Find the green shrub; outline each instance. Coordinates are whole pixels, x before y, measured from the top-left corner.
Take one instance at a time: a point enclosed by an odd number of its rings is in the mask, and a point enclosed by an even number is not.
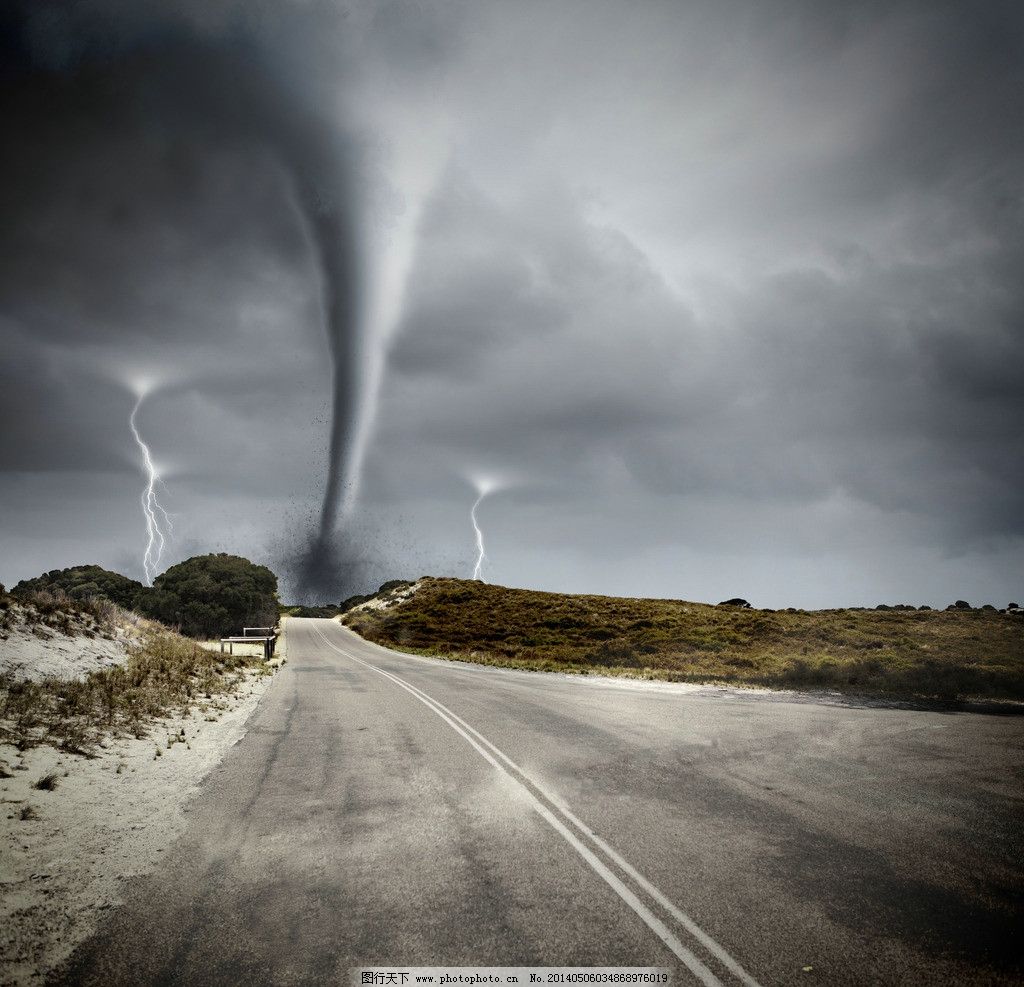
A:
[[[96,565],[80,565],[60,570],[52,570],[32,579],[22,580],[13,588],[12,593],[21,596],[37,591],[62,592],[72,599],[83,600],[87,598],[104,598],[127,609],[135,608],[138,598],[147,591],[142,583]]]
[[[179,627],[184,634],[203,639],[239,634],[243,626],[274,626],[278,620],[277,578],[271,570],[241,557],[219,553],[191,558],[172,567],[156,578],[152,590],[140,600],[142,612],[166,624]]]

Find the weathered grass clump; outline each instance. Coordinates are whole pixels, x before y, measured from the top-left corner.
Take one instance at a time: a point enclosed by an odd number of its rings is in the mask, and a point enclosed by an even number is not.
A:
[[[71,636],[82,635],[89,637],[104,636],[112,639],[118,626],[137,621],[138,617],[102,596],[71,596],[61,589],[32,589],[10,593],[0,590],[0,632],[8,630],[19,624],[34,628],[45,628]]]
[[[89,756],[103,737],[129,734],[139,738],[146,736],[149,725],[156,719],[176,713],[184,713],[201,700],[232,692],[250,668],[266,671],[262,661],[248,656],[213,653],[151,621],[140,624],[136,643],[128,646],[128,660],[122,665],[96,670],[81,680],[49,678],[37,682],[22,680],[12,673],[0,674],[0,729],[9,741],[22,751],[46,742],[68,752]]]
[[[1024,616],[990,610],[876,610],[770,611],[676,601],[566,595],[504,588],[472,581],[428,578],[411,598],[385,610],[351,612],[343,620],[367,639],[406,650],[500,666],[565,672],[614,674],[686,682],[716,682],[794,688],[822,688],[905,697],[1024,699]]]
[[[35,789],[43,791],[52,791],[56,789],[58,784],[58,775],[54,772],[50,772],[38,779],[32,786]]]

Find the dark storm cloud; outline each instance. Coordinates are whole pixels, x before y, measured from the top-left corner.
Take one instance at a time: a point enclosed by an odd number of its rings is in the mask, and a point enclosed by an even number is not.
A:
[[[482,252],[473,258],[455,253],[456,284],[448,283],[447,302],[481,314],[472,323],[460,317],[457,332],[411,320],[404,331],[425,333],[421,340],[399,339],[392,364],[398,374],[462,378],[466,385],[426,400],[427,388],[417,387],[401,417],[416,415],[415,441],[432,440],[450,461],[506,462],[542,484],[576,469],[582,486],[613,457],[625,465],[636,485],[659,495],[725,495],[755,506],[767,501],[812,502],[838,490],[887,511],[906,511],[939,518],[950,544],[979,535],[1019,535],[1024,502],[1019,476],[1024,446],[1019,347],[1007,305],[1016,284],[994,284],[988,257],[881,265],[855,250],[830,258],[834,273],[799,268],[759,279],[723,298],[724,317],[714,331],[695,323],[633,250],[607,250],[608,232],[577,223],[574,243],[563,237],[551,251],[542,224],[520,239],[514,264]],[[502,321],[539,283],[549,287],[548,310],[556,314],[542,335],[510,334]],[[432,286],[451,231],[426,223],[423,233],[424,283]],[[587,271],[584,289],[564,272]],[[492,305],[478,295],[481,284],[492,288]],[[533,271],[533,283],[522,283],[520,270]],[[398,423],[395,440],[408,432]]]
[[[420,244],[422,264],[414,277],[407,318],[392,354],[392,385],[386,393],[380,444],[392,451],[390,470],[416,472],[424,459],[412,453],[413,446],[428,442],[438,451],[434,466],[441,474],[475,466],[503,466],[544,486],[560,476],[575,497],[606,470],[608,455],[618,455],[638,434],[676,429],[682,415],[710,414],[709,383],[702,382],[697,366],[706,359],[689,339],[695,330],[690,312],[673,297],[639,251],[618,232],[586,223],[567,190],[545,185],[505,211],[492,202],[484,209],[480,195],[456,168],[443,181],[425,215]],[[454,324],[434,324],[416,304],[422,296],[433,297],[436,284],[441,283]],[[493,239],[504,245],[501,251],[487,249]],[[684,376],[692,386],[678,386]]]
[[[329,100],[342,77],[317,35],[342,30],[341,12],[327,4],[300,9],[249,11],[241,4],[168,5],[147,15],[119,2],[20,5],[7,19],[12,55],[0,102],[10,139],[0,178],[0,208],[5,216],[0,283],[7,321],[51,345],[110,348],[170,379],[188,377],[211,338],[222,353],[259,346],[246,320],[223,310],[223,286],[262,268],[310,265],[321,299],[333,374],[333,402],[321,534],[333,530],[345,456],[356,417],[360,393],[358,211],[352,188],[357,161],[352,139],[338,120],[341,103]],[[159,343],[170,338],[185,360],[154,368]],[[253,358],[231,354],[234,371]],[[330,75],[331,88],[322,89],[322,73]],[[25,382],[38,399],[44,389]]]
[[[0,420],[8,425],[0,431],[0,460],[4,471],[120,470],[126,467],[125,454],[95,429],[82,429],[82,423],[112,420],[123,413],[124,402],[121,395],[111,391],[107,380],[99,374],[84,372],[79,367],[72,373],[48,357],[47,353],[9,325],[0,330],[5,346],[5,356],[0,366]],[[44,406],[47,414],[37,412]]]
[[[377,215],[377,275],[396,311],[358,527],[346,535],[352,579],[414,574],[471,559],[469,474],[487,472],[512,483],[482,504],[494,578],[526,585],[705,597],[744,595],[769,604],[877,603],[887,593],[939,603],[968,594],[1017,595],[1024,542],[1024,288],[1024,19],[1014,4],[665,2],[606,0],[471,4],[367,1],[348,5],[174,3],[155,13],[136,4],[43,5],[4,64],[0,102],[14,139],[0,161],[4,415],[21,413],[31,424],[3,435],[0,494],[17,508],[37,491],[34,471],[131,469],[122,433],[126,394],[101,390],[100,369],[158,363],[180,379],[145,405],[142,422],[178,477],[195,536],[264,541],[316,512],[331,396],[317,267],[352,265],[325,255],[295,164],[280,153],[293,132],[314,174],[336,150],[308,146],[285,108],[300,105],[348,150],[354,126],[380,173],[360,172],[360,206]],[[275,122],[271,139],[252,123],[265,111]]]
[[[463,44],[467,29],[473,20],[473,8],[461,0],[440,5],[430,5],[412,0],[386,0],[371,11],[367,33],[367,56],[376,59],[389,75],[417,87],[437,83],[446,63],[451,61]]]
[[[469,176],[453,171],[428,207],[419,232],[423,247],[416,277],[410,288],[404,323],[398,327],[397,343],[390,355],[391,366],[400,373],[457,376],[475,373],[479,360],[496,355],[496,348],[513,345],[525,335],[544,334],[567,320],[565,294],[541,275],[527,256],[530,247],[528,226],[494,207],[475,189]]]
[[[603,43],[585,26],[563,65],[566,90],[552,99],[522,173],[510,178],[488,150],[462,136],[459,178],[448,172],[425,215],[403,332],[393,347],[375,475],[382,497],[406,489],[430,447],[433,483],[458,498],[458,464],[503,465],[539,488],[562,490],[565,509],[578,518],[604,497],[603,553],[620,537],[634,553],[670,540],[708,552],[708,502],[732,505],[729,525],[751,549],[770,531],[778,544],[807,542],[793,526],[830,503],[829,522],[807,550],[836,555],[839,587],[848,525],[885,555],[987,551],[993,540],[1019,554],[1024,528],[1024,382],[1021,378],[1024,169],[1022,19],[1012,7],[987,4],[969,14],[954,5],[880,4],[860,9],[794,3],[771,11],[740,4],[704,20],[655,5],[648,35],[604,3],[608,32],[621,25],[616,64],[593,80],[582,68]],[[635,84],[651,101],[621,100],[639,111],[635,125],[602,99],[641,62],[637,35],[649,46],[647,72]],[[675,20],[684,53],[676,70],[661,65],[656,30]],[[555,531],[526,508],[506,505],[538,552]],[[692,50],[701,34],[716,39],[713,88]],[[556,166],[577,180],[553,196],[544,173]],[[547,81],[541,68],[536,86],[522,78],[515,93],[528,106]],[[659,511],[663,522],[639,527],[623,512]],[[737,551],[719,517],[719,550]],[[615,506],[624,485],[633,490],[631,507]],[[544,30],[557,39],[562,20],[556,13]],[[611,148],[610,161],[596,160],[599,147]],[[540,297],[543,316],[528,309]]]

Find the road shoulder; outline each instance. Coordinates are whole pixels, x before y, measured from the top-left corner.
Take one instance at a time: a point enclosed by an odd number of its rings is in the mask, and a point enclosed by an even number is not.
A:
[[[106,740],[96,758],[87,759],[43,745],[22,753],[10,745],[0,745],[0,759],[11,776],[0,779],[0,975],[0,984],[38,984],[93,932],[106,912],[121,902],[128,880],[154,870],[170,844],[185,830],[187,806],[195,797],[203,780],[247,731],[247,722],[275,678],[250,674],[233,693],[217,697],[189,714],[157,721],[145,739]],[[49,778],[51,787],[36,788],[40,780]]]

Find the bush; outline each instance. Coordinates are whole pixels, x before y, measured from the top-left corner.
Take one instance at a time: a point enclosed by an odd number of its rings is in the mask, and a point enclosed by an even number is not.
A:
[[[407,580],[396,579],[384,582],[375,593],[353,595],[344,599],[337,605],[336,612],[343,613],[369,601],[390,594],[396,591],[413,585]]]
[[[65,594],[72,599],[83,600],[92,597],[102,597],[127,609],[135,608],[138,598],[147,591],[142,583],[96,565],[81,565],[59,570],[52,570],[32,579],[22,580],[11,591],[20,596],[43,591],[59,594]]]
[[[234,555],[219,553],[191,558],[172,567],[156,578],[152,591],[140,599],[141,609],[148,615],[166,624],[178,626],[184,634],[203,639],[239,634],[243,626],[274,626],[278,620],[277,578],[270,569]]]
[[[316,606],[297,605],[289,608],[285,608],[285,612],[292,616],[303,618],[332,618],[341,612],[338,607],[332,605]]]
[[[396,590],[404,589],[412,584],[407,580],[396,579],[387,581],[379,587],[375,596],[381,596]]]

